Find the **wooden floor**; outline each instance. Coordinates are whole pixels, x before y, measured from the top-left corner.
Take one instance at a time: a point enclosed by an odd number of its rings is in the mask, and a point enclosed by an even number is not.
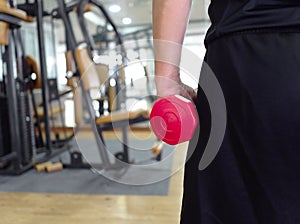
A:
[[[187,144],[183,144],[176,149],[173,165],[173,169],[177,171],[171,178],[169,193],[167,196],[139,196],[117,195],[83,195],[61,194],[20,193],[0,193],[0,211],[1,223],[6,224],[99,224],[175,224],[179,223],[180,208],[182,193],[182,189],[183,167]],[[112,133],[105,136],[113,138]]]

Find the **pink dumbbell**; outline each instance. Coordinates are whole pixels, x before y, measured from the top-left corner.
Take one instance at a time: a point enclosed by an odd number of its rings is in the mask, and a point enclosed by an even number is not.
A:
[[[162,98],[156,101],[152,109],[150,116],[150,123],[152,127],[153,131],[157,137],[168,144],[173,145],[188,141],[191,139],[198,124],[198,115],[194,104],[190,100],[178,95],[168,96],[169,97]]]

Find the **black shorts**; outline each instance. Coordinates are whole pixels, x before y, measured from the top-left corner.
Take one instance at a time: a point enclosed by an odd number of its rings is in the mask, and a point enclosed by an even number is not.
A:
[[[205,60],[213,71],[219,81],[225,97],[227,113],[227,125],[224,140],[216,157],[210,165],[203,171],[199,171],[198,166],[209,135],[210,127],[210,111],[204,91],[199,90],[197,104],[200,122],[200,135],[196,149],[186,163],[184,183],[184,192],[181,216],[181,224],[300,224],[300,33],[294,32],[246,32],[228,35],[214,41],[208,45]]]

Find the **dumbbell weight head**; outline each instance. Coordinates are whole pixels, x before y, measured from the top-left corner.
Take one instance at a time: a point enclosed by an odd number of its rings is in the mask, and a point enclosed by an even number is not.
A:
[[[158,138],[171,145],[173,145],[188,141],[191,139],[198,124],[198,117],[196,109],[193,103],[189,100],[179,95],[168,96],[169,97],[162,98],[155,102],[152,109],[150,116],[150,123],[153,131]]]

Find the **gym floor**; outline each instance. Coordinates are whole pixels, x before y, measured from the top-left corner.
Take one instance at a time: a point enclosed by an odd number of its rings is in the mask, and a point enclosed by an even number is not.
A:
[[[180,210],[182,191],[183,169],[179,169],[179,171],[174,173],[170,179],[169,192],[167,196],[115,195],[97,195],[65,194],[24,193],[0,193],[0,207],[1,223],[8,224],[31,224],[35,223],[56,224],[62,223],[67,224],[71,223],[90,224],[108,223],[113,224],[151,224],[172,224],[179,223]],[[176,171],[179,167],[183,167],[187,145],[183,143],[180,150],[176,150],[172,166]],[[116,135],[106,132],[104,137],[114,139]],[[145,131],[135,132],[135,135],[149,135]],[[87,132],[85,137],[92,134]]]

